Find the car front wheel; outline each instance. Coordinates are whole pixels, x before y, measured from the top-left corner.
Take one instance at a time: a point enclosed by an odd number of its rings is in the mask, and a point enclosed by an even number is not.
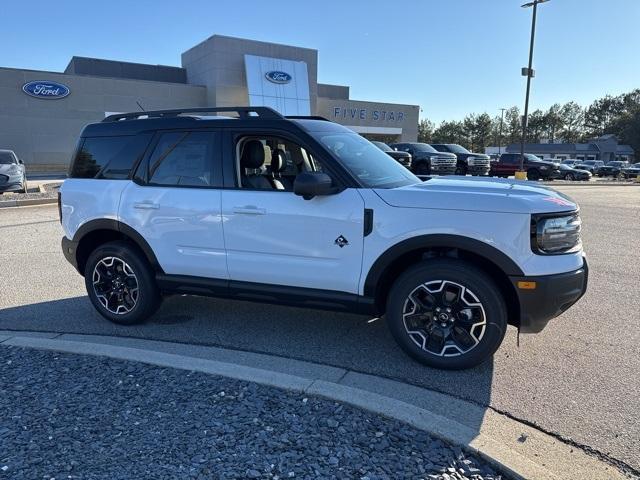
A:
[[[160,305],[161,297],[160,292],[156,284],[153,270],[142,254],[128,242],[118,241],[107,243],[99,247],[91,253],[86,263],[84,275],[86,288],[91,302],[101,315],[112,322],[125,325],[130,325],[142,322],[154,313]]]
[[[568,181],[573,181],[575,178],[573,174],[571,173],[567,173],[564,178]]]
[[[472,265],[456,259],[438,259],[421,263],[409,269],[400,276],[392,287],[387,303],[386,320],[393,337],[407,354],[423,364],[440,369],[462,369],[474,367],[488,360],[500,346],[507,329],[507,313],[504,300],[498,288],[489,276]]]
[[[532,181],[536,181],[540,179],[540,173],[539,171],[535,169],[532,169],[527,171],[527,178]]]

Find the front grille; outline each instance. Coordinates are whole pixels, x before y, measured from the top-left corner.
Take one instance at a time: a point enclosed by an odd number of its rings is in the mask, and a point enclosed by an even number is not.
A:
[[[0,184],[6,184],[8,180],[9,177],[5,175],[1,175],[0,173]]]
[[[456,165],[456,161],[457,162],[455,158],[445,157],[436,157],[431,159],[432,163],[432,164],[440,166],[447,166]]]
[[[490,162],[489,159],[482,158],[476,157],[471,157],[469,160],[469,165],[472,166],[486,167],[490,166]]]

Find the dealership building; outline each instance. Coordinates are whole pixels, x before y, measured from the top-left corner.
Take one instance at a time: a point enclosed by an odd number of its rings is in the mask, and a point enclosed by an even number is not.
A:
[[[87,123],[99,121],[109,114],[132,111],[183,108],[239,106],[270,106],[285,115],[318,115],[344,125],[367,138],[391,141],[417,141],[419,106],[351,100],[348,86],[318,83],[318,50],[214,35],[183,53],[181,59],[182,67],[142,64],[73,56],[63,73],[0,67],[0,149],[12,149],[24,161],[29,172],[65,172],[80,132]]]

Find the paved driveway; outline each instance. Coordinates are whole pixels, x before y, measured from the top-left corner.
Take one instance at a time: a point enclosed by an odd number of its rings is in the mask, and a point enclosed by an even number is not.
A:
[[[443,372],[426,368],[408,359],[393,342],[382,320],[371,321],[366,317],[203,298],[177,296],[169,298],[151,322],[141,326],[125,328],[109,324],[95,313],[84,293],[83,281],[63,259],[59,245],[61,233],[55,206],[0,210],[0,328],[118,335],[214,345],[268,353],[334,365],[358,371],[399,379],[487,406],[627,464],[640,472],[640,450],[636,447],[640,434],[638,411],[640,404],[640,243],[640,187],[631,186],[568,186],[559,188],[580,201],[584,223],[584,241],[591,267],[590,288],[585,297],[566,314],[552,322],[542,334],[521,337],[521,346],[516,348],[516,331],[511,328],[493,362],[465,372]]]

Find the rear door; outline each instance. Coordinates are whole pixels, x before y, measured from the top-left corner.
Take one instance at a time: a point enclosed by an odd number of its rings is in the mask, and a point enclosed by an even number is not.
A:
[[[362,260],[364,232],[364,201],[356,188],[347,188],[336,194],[306,199],[294,194],[292,190],[257,190],[241,187],[239,158],[242,154],[242,144],[249,138],[263,142],[267,150],[284,150],[285,157],[293,159],[298,169],[322,170],[322,159],[295,138],[284,132],[253,132],[245,129],[241,133],[229,131],[227,140],[229,162],[225,162],[225,169],[233,170],[235,178],[232,185],[222,191],[222,210],[229,274],[231,281],[299,287],[357,293]],[[267,163],[262,170],[267,174],[271,169]],[[271,155],[267,152],[267,162]]]
[[[123,192],[120,205],[120,220],[132,227],[145,238],[153,250],[160,265],[167,274],[194,276],[228,280],[228,275],[222,227],[221,203],[222,170],[221,159],[220,132],[215,130],[203,130],[187,131],[158,131],[146,157],[138,167],[135,178]]]

